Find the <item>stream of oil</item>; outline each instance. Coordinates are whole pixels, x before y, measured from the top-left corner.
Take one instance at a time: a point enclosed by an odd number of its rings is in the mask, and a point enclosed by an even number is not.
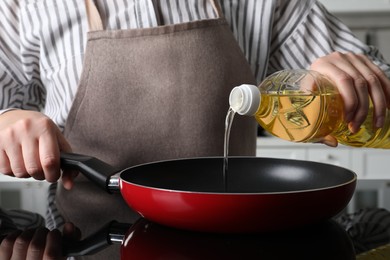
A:
[[[225,123],[224,145],[224,151],[223,170],[223,183],[225,191],[227,191],[228,187],[228,179],[227,181],[228,175],[228,160],[229,144],[230,132],[233,120],[235,113],[232,108],[229,108],[229,109],[226,116]]]

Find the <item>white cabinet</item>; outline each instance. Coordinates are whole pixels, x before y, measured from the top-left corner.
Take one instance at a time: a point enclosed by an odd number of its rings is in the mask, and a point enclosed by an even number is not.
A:
[[[306,157],[306,151],[303,149],[297,149],[285,148],[281,147],[280,149],[276,148],[268,147],[267,149],[263,149],[262,147],[256,150],[258,151],[256,152],[257,156],[262,157],[282,158],[291,159],[295,159],[300,160],[298,159],[304,160]]]
[[[347,149],[337,149],[339,150],[334,149],[312,148],[308,148],[307,151],[307,160],[314,161],[331,164],[348,168],[350,168],[350,154],[345,150]]]
[[[360,174],[359,178],[370,179],[377,179],[390,180],[390,165],[388,160],[390,159],[390,150],[370,149],[362,149],[360,150],[350,150],[351,156],[351,163],[352,169]]]

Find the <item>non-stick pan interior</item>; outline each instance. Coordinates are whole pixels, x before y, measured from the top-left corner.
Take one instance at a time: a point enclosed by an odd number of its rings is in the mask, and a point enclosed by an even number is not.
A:
[[[229,163],[225,182],[222,157],[206,158],[199,158],[165,161],[141,165],[129,168],[123,171],[121,175],[122,180],[135,184],[149,187],[181,191],[204,192],[254,193],[289,192],[328,188],[348,183],[355,179],[356,175],[352,171],[336,166],[313,162],[294,160],[248,157],[230,157],[228,161]]]

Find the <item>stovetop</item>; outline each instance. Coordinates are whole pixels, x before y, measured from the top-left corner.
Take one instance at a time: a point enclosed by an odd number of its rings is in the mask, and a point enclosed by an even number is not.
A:
[[[69,255],[89,255],[91,259],[104,259],[109,256],[113,259],[243,259],[311,259],[342,260],[355,259],[355,253],[353,243],[343,227],[334,221],[330,220],[314,225],[292,230],[280,232],[253,234],[221,234],[201,233],[174,229],[156,224],[142,218],[133,224],[121,223],[114,221],[110,222],[100,230],[81,241],[74,242],[66,245],[64,251]]]

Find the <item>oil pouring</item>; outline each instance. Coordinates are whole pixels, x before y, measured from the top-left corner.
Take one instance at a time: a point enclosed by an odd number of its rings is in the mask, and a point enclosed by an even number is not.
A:
[[[317,142],[323,137],[330,135],[334,136],[341,144],[357,147],[390,148],[390,115],[387,110],[384,127],[376,128],[373,121],[373,105],[370,100],[368,116],[358,132],[352,134],[344,120],[344,106],[342,98],[333,82],[325,76],[314,71],[304,70],[283,70],[275,73],[267,77],[258,87],[251,85],[243,85],[233,88],[229,98],[230,108],[235,112],[241,115],[254,116],[257,122],[267,131],[277,137],[294,142]]]

